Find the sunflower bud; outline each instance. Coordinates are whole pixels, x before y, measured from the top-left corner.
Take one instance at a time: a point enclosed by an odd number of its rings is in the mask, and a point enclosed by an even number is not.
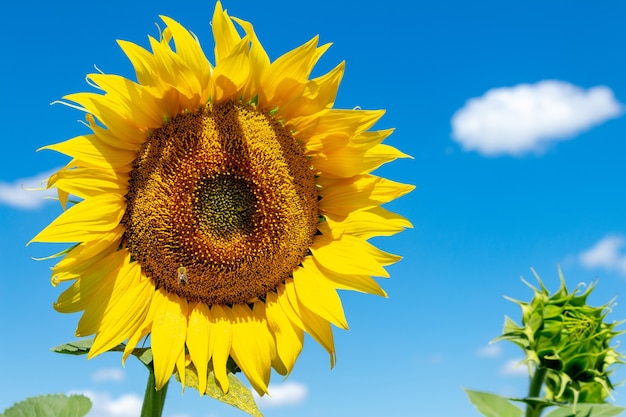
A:
[[[614,330],[618,322],[608,323],[605,319],[612,307],[613,300],[599,307],[593,307],[587,304],[587,298],[596,286],[594,282],[582,293],[583,284],[579,284],[570,294],[568,291],[560,268],[559,273],[561,285],[557,292],[551,295],[533,269],[533,271],[541,289],[536,288],[524,281],[534,292],[534,296],[529,303],[507,298],[520,306],[522,311],[522,326],[518,325],[506,316],[503,334],[495,340],[509,340],[522,348],[526,355],[523,363],[527,363],[532,376],[539,372],[544,373],[545,400],[571,403],[604,403],[613,388],[609,376],[611,372],[607,369],[614,363],[622,363],[622,355],[611,346],[611,340],[617,335],[622,333]]]

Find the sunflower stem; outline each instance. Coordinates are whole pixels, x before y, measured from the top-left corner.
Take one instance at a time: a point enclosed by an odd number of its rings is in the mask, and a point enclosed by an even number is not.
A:
[[[545,378],[547,372],[547,368],[543,366],[537,366],[533,375],[531,379],[529,389],[528,398],[534,398],[539,397]],[[540,417],[542,412],[545,407],[545,404],[538,403],[536,404],[528,403],[526,410],[525,417]]]
[[[164,385],[158,392],[155,388],[155,378],[153,366],[147,366],[149,373],[148,381],[146,387],[141,413],[141,417],[161,417],[163,410],[168,386],[169,382]]]

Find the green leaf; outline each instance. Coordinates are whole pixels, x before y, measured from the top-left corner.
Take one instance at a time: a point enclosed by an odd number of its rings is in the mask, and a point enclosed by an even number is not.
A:
[[[470,401],[480,413],[487,417],[520,417],[523,415],[523,411],[514,405],[506,398],[493,394],[465,389],[465,391],[468,396]]]
[[[207,391],[203,394],[235,407],[255,417],[264,417],[258,407],[250,390],[237,378],[231,373],[228,374],[229,384],[228,394],[224,394],[222,390],[219,386],[212,372],[209,372],[207,380]],[[185,376],[185,386],[198,390],[198,377],[197,372],[192,363],[186,367]],[[176,377],[180,380],[177,372]]]
[[[92,406],[91,402],[87,397],[80,395],[73,395],[69,397],[61,394],[56,395],[47,395],[28,398],[21,402],[15,404],[6,410],[2,416],[7,417],[83,417],[88,413]]]
[[[52,348],[51,351],[58,353],[64,354],[79,355],[83,355],[88,353],[93,343],[93,339],[86,339],[72,342],[57,346]]]
[[[554,410],[545,416],[547,417],[611,417],[619,415],[626,410],[626,408],[609,404],[592,404],[578,403],[575,407],[575,414],[573,406],[561,407]]]

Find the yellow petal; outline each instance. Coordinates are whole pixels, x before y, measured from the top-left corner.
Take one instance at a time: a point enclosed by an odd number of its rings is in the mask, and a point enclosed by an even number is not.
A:
[[[338,88],[344,72],[346,62],[342,62],[335,68],[328,73],[322,76],[307,82],[301,95],[295,98],[286,105],[281,106],[279,113],[287,119],[314,114],[324,109],[332,107],[334,103]]]
[[[285,283],[285,294],[291,308],[301,319],[301,323],[303,326],[303,330],[313,337],[329,354],[331,367],[335,365],[335,359],[334,338],[332,333],[332,329],[328,321],[311,312],[306,306],[299,302],[292,279],[287,279]]]
[[[162,89],[163,84],[159,75],[156,69],[158,68],[155,57],[150,52],[136,44],[126,41],[118,40],[117,43],[130,60],[134,68],[138,82],[142,85],[154,87]]]
[[[271,63],[263,77],[259,97],[259,104],[262,108],[273,109],[287,103],[298,96],[301,92],[293,88],[295,84],[301,84],[303,89],[314,64],[317,59],[317,47],[318,37],[316,36],[306,43],[286,53]]]
[[[301,328],[297,328],[288,315],[284,311],[278,299],[280,294],[273,292],[268,292],[266,300],[266,311],[268,326],[271,330],[276,341],[277,353],[288,374],[290,373],[302,349],[304,340],[304,334]],[[284,289],[280,293],[284,293]]]
[[[386,293],[374,279],[366,275],[354,275],[340,274],[324,267],[313,258],[314,262],[324,277],[333,283],[334,288],[342,290],[358,291],[359,292],[387,297]]]
[[[344,313],[341,301],[334,287],[323,276],[311,257],[305,257],[302,261],[302,266],[295,269],[293,273],[293,281],[298,299],[305,306],[314,313],[338,327],[348,330],[348,325]]]
[[[225,10],[222,9],[221,2],[217,1],[212,21],[212,28],[215,41],[215,52],[216,66],[220,64],[222,60],[229,56],[231,52],[240,41],[241,39],[232,21],[229,17]]]
[[[132,114],[132,120],[138,126],[148,128],[156,128],[162,126],[162,114],[159,108],[157,98],[152,95],[149,90],[135,83],[128,79],[118,75],[108,74],[89,74],[87,77],[108,94],[104,96],[124,107],[126,114]]]
[[[126,201],[123,196],[116,194],[104,194],[89,198],[76,204],[63,213],[29,242],[84,242],[96,240],[117,227],[126,209]]]
[[[67,167],[49,177],[48,188],[55,186],[71,194],[81,198],[93,197],[105,193],[116,193],[121,195],[125,195],[128,189],[128,175],[123,173],[119,173],[113,170],[93,168],[75,168]]]
[[[344,235],[337,239],[333,239],[330,235],[320,235],[315,238],[314,242],[311,246],[311,250],[316,261],[326,268],[341,274],[349,274],[388,277],[389,275],[382,266],[389,265],[401,259],[401,257],[384,252],[378,249],[364,240],[350,235]]]
[[[119,168],[129,165],[136,157],[136,152],[129,150],[122,150],[111,146],[104,143],[94,134],[75,137],[66,141],[40,148],[41,149],[47,149],[56,151],[80,160],[92,167],[101,168],[112,170],[119,170]]]
[[[232,52],[218,63],[213,72],[211,82],[211,101],[214,103],[219,103],[231,98],[238,99],[241,92],[245,90],[250,78],[250,61],[248,55],[248,41],[245,37],[233,48]]]
[[[322,177],[318,178],[318,182],[321,186],[319,193],[321,197],[319,207],[322,214],[341,216],[345,216],[352,212],[370,209],[398,198],[408,193],[416,187],[400,183],[368,174],[344,179],[330,179]]]
[[[406,158],[410,157],[393,147],[384,144],[380,144],[373,147],[361,146],[351,146],[349,145],[326,154],[322,153],[317,154],[312,161],[314,165],[315,170],[325,176],[340,177],[345,178],[368,173],[376,169],[382,165],[398,158]]]
[[[84,275],[76,281],[61,294],[53,306],[57,311],[65,313],[72,313],[84,310],[95,295],[105,297],[111,293],[112,289],[112,284],[117,273],[124,263],[124,261],[128,256],[127,250],[120,250],[105,256],[100,255],[97,259],[99,261],[91,263],[85,268]]]
[[[214,304],[209,311],[210,335],[209,347],[212,360],[212,364],[215,377],[223,392],[227,394],[229,387],[229,383],[227,373],[227,363],[231,350],[233,335],[233,331],[230,316],[228,312],[229,308]]]
[[[184,349],[186,335],[188,308],[187,301],[161,288],[156,293],[153,301],[156,305],[154,315],[154,320],[152,325],[151,342],[152,347],[156,389],[159,390],[168,382],[173,372],[174,367],[181,353]]]
[[[266,323],[263,303],[255,303],[252,310],[246,305],[234,304],[231,311],[233,326],[233,334],[231,354],[235,361],[259,395],[266,394],[270,376],[272,352],[272,342]]]
[[[375,236],[387,236],[395,234],[407,228],[412,228],[412,224],[407,219],[400,215],[389,211],[381,207],[375,207],[368,210],[359,211],[350,213],[345,217],[327,217],[325,222],[321,223],[318,227],[323,234],[330,234],[334,237],[339,237],[344,234],[349,234],[366,240]]]
[[[116,346],[129,337],[137,322],[143,320],[147,314],[154,291],[154,286],[149,279],[142,278],[140,266],[134,261],[129,266],[124,277],[121,271],[118,278],[129,281],[126,290],[122,290],[123,283],[116,283],[121,288],[117,291],[113,289],[113,295],[109,301],[95,339],[87,357],[91,358]]]
[[[189,316],[187,332],[187,345],[191,359],[197,371],[199,380],[198,385],[198,390],[201,396],[206,392],[207,386],[207,379],[208,365],[210,357],[209,346],[210,339],[209,316],[209,309],[206,304],[199,302],[190,307],[191,312]]]
[[[76,278],[82,275],[89,274],[93,269],[95,264],[101,261],[102,258],[118,250],[121,237],[124,232],[124,227],[120,225],[111,232],[103,235],[100,239],[83,243],[75,247],[66,254],[64,258],[55,265],[52,269],[52,276],[51,281],[53,286],[57,285],[61,282]]]
[[[171,31],[174,39],[176,50],[176,54],[180,56],[190,69],[192,74],[196,76],[198,80],[198,84],[201,90],[199,99],[200,103],[206,103],[209,96],[209,92],[208,88],[211,75],[212,68],[201,47],[197,39],[193,37],[191,33],[176,21],[166,16],[160,16]]]

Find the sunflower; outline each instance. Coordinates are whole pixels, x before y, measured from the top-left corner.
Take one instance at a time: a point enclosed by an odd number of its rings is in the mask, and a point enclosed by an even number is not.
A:
[[[307,333],[324,347],[334,365],[335,353],[331,325],[348,328],[337,289],[387,295],[371,277],[388,277],[385,267],[401,259],[369,244],[368,238],[394,234],[412,225],[404,218],[380,206],[411,191],[413,187],[369,174],[384,163],[407,156],[382,142],[392,130],[369,131],[384,111],[332,109],[344,68],[343,62],[324,75],[309,79],[312,69],[329,45],[319,45],[317,37],[271,62],[249,22],[229,16],[218,1],[211,21],[215,42],[215,66],[208,61],[195,36],[173,19],[161,15],[166,27],[157,39],[149,37],[151,51],[126,41],[117,41],[135,69],[137,82],[117,75],[98,73],[86,77],[99,93],[83,92],[65,96],[66,103],[85,112],[91,133],[44,147],[72,157],[70,162],[51,177],[47,187],[56,187],[65,211],[31,241],[72,243],[52,270],[52,284],[70,282],[53,307],[63,313],[83,312],[76,329],[77,336],[96,335],[88,357],[93,357],[126,342],[123,360],[149,335],[157,390],[163,387],[176,370],[184,377],[186,362],[191,362],[198,372],[200,393],[206,391],[208,371],[226,393],[231,359],[259,394],[266,394],[272,368],[284,376],[292,370]],[[77,199],[67,208],[70,194]]]

